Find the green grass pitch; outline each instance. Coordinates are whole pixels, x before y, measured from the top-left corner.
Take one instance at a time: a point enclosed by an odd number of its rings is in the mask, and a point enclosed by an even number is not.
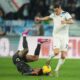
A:
[[[53,72],[53,76],[24,76],[19,73],[16,69],[16,68],[13,64],[11,58],[1,58],[0,56],[0,80],[80,80],[80,59],[67,59],[64,64],[61,68],[59,77],[55,77],[54,74],[54,72]],[[29,63],[32,67],[41,67],[45,64],[46,60],[47,59],[41,59],[35,62]],[[51,63],[53,63],[51,65],[53,69],[52,69],[53,71],[55,67],[57,63],[57,60],[53,59]]]

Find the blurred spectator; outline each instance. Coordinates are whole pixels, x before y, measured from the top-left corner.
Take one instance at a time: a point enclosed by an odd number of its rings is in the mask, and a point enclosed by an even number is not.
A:
[[[29,14],[28,10],[29,8],[29,4],[25,4],[18,10],[17,14],[18,18],[23,19],[27,19]]]
[[[4,14],[3,10],[0,8],[0,24],[3,22]]]
[[[76,7],[75,16],[76,14],[76,19],[79,20],[80,20],[80,7],[78,7],[77,9]]]
[[[3,36],[7,35],[6,34],[5,32],[0,31],[0,37]]]
[[[23,0],[23,4],[17,9],[19,10],[14,12],[14,10],[12,10],[13,8],[11,10],[11,11],[6,14],[6,19],[8,19],[13,20],[13,19],[17,20],[18,18],[21,19],[34,19],[35,16],[39,13],[42,15],[40,16],[45,16],[49,15],[52,11],[53,5],[56,3],[61,3],[64,8],[64,10],[65,10],[71,13],[72,14],[76,14],[76,15],[77,20],[79,15],[78,12],[76,11],[79,11],[79,5],[80,7],[79,3],[80,1],[78,0],[31,0],[27,1],[29,2],[28,4],[26,0],[25,3]],[[19,4],[20,3],[22,3],[18,1],[18,6]],[[9,3],[8,5],[10,5]],[[78,17],[77,15],[78,14]]]
[[[40,12],[42,17],[43,16],[49,15],[49,5],[46,5],[46,0],[40,0],[40,1],[37,8],[37,13]]]
[[[40,23],[42,22],[35,22],[35,25],[33,27],[33,32],[34,36],[44,36],[44,28],[42,24]]]
[[[46,0],[31,0],[30,5],[29,13],[29,17],[32,19],[34,19],[35,16],[39,13],[42,15],[40,16],[44,16],[49,15],[49,6],[46,2]]]
[[[65,0],[66,4],[66,6],[64,3],[64,10],[65,10],[72,14],[73,15],[74,14],[76,19],[79,20],[80,20],[80,6],[78,6],[76,5],[80,3],[77,3],[80,1],[77,0]]]
[[[5,19],[7,20],[11,20],[15,19],[15,13],[14,12],[10,12],[7,14],[6,15]],[[16,16],[17,16],[17,15],[16,14]]]
[[[3,21],[4,15],[4,13],[2,9],[0,7],[0,36],[3,36],[7,33],[3,32],[3,27],[4,19]]]
[[[72,4],[76,4],[76,1],[78,0],[67,0],[68,5],[72,6],[70,5]]]
[[[63,2],[63,0],[53,0],[54,4],[57,4],[55,3],[59,4]]]
[[[19,18],[16,22],[16,20],[12,21],[12,28],[13,26],[12,32],[16,34],[21,35],[25,28],[25,21],[24,21],[20,19]]]
[[[29,4],[26,4],[26,3],[22,5],[17,12],[10,12],[6,14],[6,20],[12,20],[23,19],[27,19],[28,18],[28,14]]]
[[[76,5],[77,4],[76,0],[67,0],[67,4],[68,10],[71,10],[68,12],[72,13],[75,13]]]

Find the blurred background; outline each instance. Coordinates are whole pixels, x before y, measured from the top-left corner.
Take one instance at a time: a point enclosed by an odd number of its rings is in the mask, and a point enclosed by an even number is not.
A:
[[[80,0],[0,0],[0,80],[26,80],[27,77],[27,80],[79,80],[80,78]],[[37,40],[40,38],[44,39],[48,39],[48,42],[43,43],[41,46],[40,55],[39,57],[42,58],[48,58],[51,53],[53,54],[52,45],[51,47],[53,38],[52,35],[52,34],[54,26],[53,26],[51,21],[35,22],[34,20],[36,16],[44,17],[45,16],[50,15],[53,11],[53,7],[55,3],[61,3],[64,10],[69,12],[74,20],[74,24],[71,25],[69,29],[70,29],[69,32],[70,37],[69,38],[69,47],[68,45],[69,50],[67,56],[68,59],[66,60],[64,66],[63,64],[61,71],[60,69],[60,73],[59,77],[56,77],[54,71],[57,60],[56,60],[53,58],[51,66],[52,68],[52,76],[48,77],[49,76],[22,76],[16,69],[16,68],[12,62],[12,56],[17,50],[21,49],[22,45],[22,32],[26,30],[29,30],[28,37],[27,37],[29,49],[29,54],[33,55],[37,44]],[[37,67],[42,67],[44,63],[45,65],[46,59],[39,59],[39,61],[38,62],[34,62],[30,63],[31,66],[36,68]],[[59,57],[58,55],[57,57]]]
[[[0,0],[0,42],[2,43],[3,42],[2,47],[1,45],[0,50],[3,49],[5,50],[6,49],[4,45],[4,42],[8,48],[9,46],[8,52],[10,49],[12,54],[14,50],[15,52],[18,46],[19,41],[23,31],[28,30],[30,30],[28,35],[31,36],[36,36],[41,37],[39,36],[48,37],[52,37],[52,33],[53,27],[51,21],[44,21],[40,23],[34,21],[34,18],[37,16],[43,17],[48,15],[52,13],[53,11],[53,7],[55,3],[61,3],[64,10],[69,12],[72,16],[75,22],[74,24],[70,26],[70,30],[69,31],[70,37],[74,37],[79,38],[80,36],[80,0]],[[6,44],[6,42],[8,43],[8,46]],[[6,39],[5,39],[2,38],[6,38]],[[2,56],[2,51],[1,54]],[[2,41],[1,39],[2,39],[3,39]],[[6,40],[8,41],[5,40],[8,39]]]
[[[75,21],[75,24],[70,27],[70,36],[80,36],[80,30],[79,32],[80,28],[80,0],[0,0],[0,31],[4,31],[5,32],[9,35],[21,35],[22,32],[26,29],[31,29],[31,30],[29,34],[33,36],[52,36],[52,28],[53,28],[51,23],[49,22],[51,21],[48,21],[40,23],[35,23],[34,18],[37,16],[42,16],[40,17],[46,16],[53,12],[53,6],[56,2],[58,3],[62,2],[61,3],[64,10],[69,12],[71,14]],[[43,27],[40,27],[41,26]]]

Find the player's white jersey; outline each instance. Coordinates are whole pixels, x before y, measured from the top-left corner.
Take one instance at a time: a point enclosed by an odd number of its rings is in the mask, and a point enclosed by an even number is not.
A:
[[[58,16],[54,13],[53,12],[50,16],[51,19],[53,19],[53,26],[54,24],[53,32],[53,36],[58,35],[63,35],[68,36],[69,26],[66,24],[61,24],[61,21],[70,19],[71,18],[72,18],[70,14],[68,12],[62,11],[62,13]],[[63,26],[63,27],[62,28],[62,26]]]

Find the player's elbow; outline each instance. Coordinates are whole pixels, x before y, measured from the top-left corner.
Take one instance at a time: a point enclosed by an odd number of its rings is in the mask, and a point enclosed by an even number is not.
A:
[[[74,20],[71,20],[71,24],[75,23],[74,22]]]
[[[69,24],[73,24],[74,22],[73,18],[72,20],[71,18],[68,22]]]

